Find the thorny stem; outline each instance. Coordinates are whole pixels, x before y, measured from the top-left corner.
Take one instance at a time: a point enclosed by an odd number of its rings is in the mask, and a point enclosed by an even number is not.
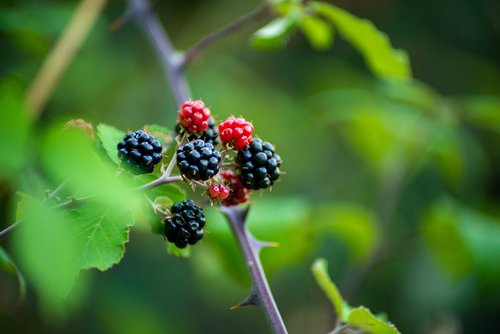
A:
[[[175,51],[169,38],[156,15],[151,10],[150,4],[145,0],[128,0],[128,4],[131,17],[138,23],[148,38],[155,50],[164,70],[164,73],[170,85],[175,101],[177,107],[179,107],[190,97],[189,89],[185,77],[182,73],[181,65],[182,61],[182,56]]]
[[[250,294],[247,299],[238,305],[237,307],[249,305],[255,305],[263,308],[269,322],[275,333],[287,333],[287,331],[268,284],[259,256],[260,251],[262,248],[270,245],[257,240],[251,235],[246,226],[246,219],[249,207],[243,208],[236,206],[222,206],[221,210],[227,219],[243,253],[252,281],[253,286]]]
[[[269,7],[265,2],[250,12],[242,16],[233,22],[210,34],[206,36],[200,40],[193,46],[189,49],[185,51],[183,59],[181,66],[184,67],[187,65],[203,51],[207,47],[214,43],[216,41],[228,35],[238,31],[244,26],[249,23],[253,22],[258,19],[262,17],[268,13]]]
[[[238,306],[257,305],[262,309],[275,333],[283,334],[287,331],[268,284],[258,255],[261,248],[269,245],[256,240],[247,230],[245,224],[246,215],[248,210],[237,207],[228,207],[222,206],[221,210],[226,216],[235,237],[240,245],[253,282],[253,288],[249,297]],[[188,98],[189,94],[188,86],[182,70],[182,64],[179,60],[179,55],[174,49],[166,33],[160,24],[159,20],[150,10],[147,0],[128,0],[129,10],[135,18],[157,52],[173,94],[178,107]],[[192,57],[214,41],[239,28],[248,21],[259,16],[254,14],[247,18],[240,18],[240,23],[230,25],[202,40],[189,52]],[[161,182],[157,180],[152,182]]]

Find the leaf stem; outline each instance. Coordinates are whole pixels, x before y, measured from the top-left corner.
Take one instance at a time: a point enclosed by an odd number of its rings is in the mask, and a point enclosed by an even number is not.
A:
[[[268,245],[257,240],[251,235],[246,226],[246,219],[249,207],[243,208],[236,206],[222,206],[220,210],[226,217],[242,251],[252,280],[253,286],[250,295],[245,301],[240,304],[241,306],[250,305],[255,305],[261,307],[265,314],[271,326],[275,333],[287,333],[287,331],[274,299],[266,278],[259,256],[261,249]]]
[[[269,8],[266,2],[264,2],[258,6],[258,7],[237,19],[233,22],[206,36],[201,39],[189,49],[185,51],[183,59],[181,66],[184,67],[187,65],[195,58],[206,48],[218,40],[242,29],[246,25],[264,16],[269,12]]]
[[[148,183],[138,187],[138,188],[135,189],[141,190],[154,188],[164,184],[178,182],[183,180],[182,176],[181,175],[167,176],[166,177],[165,174],[158,178]]]

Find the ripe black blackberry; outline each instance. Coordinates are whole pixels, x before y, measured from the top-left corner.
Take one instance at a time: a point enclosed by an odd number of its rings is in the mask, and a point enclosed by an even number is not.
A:
[[[205,142],[201,139],[197,139],[182,146],[177,151],[177,165],[182,175],[186,178],[192,180],[204,181],[209,179],[216,175],[219,171],[221,159],[221,155],[219,151],[215,149],[213,145]]]
[[[162,145],[155,137],[142,130],[137,130],[137,131],[129,133],[117,144],[118,154],[119,159],[124,163],[125,167],[135,174],[151,173],[153,170],[155,165],[159,163],[162,159]]]
[[[190,135],[187,137],[188,141],[193,141],[197,139],[202,139],[205,143],[209,143],[214,146],[218,145],[220,142],[218,127],[216,125],[214,120],[211,116],[208,121],[208,128],[200,134],[198,133],[191,133],[187,131],[185,127],[181,124],[177,123],[175,130],[175,134],[183,136],[186,132]]]
[[[188,244],[193,245],[203,237],[204,233],[203,227],[205,226],[205,217],[202,208],[198,206],[191,200],[188,199],[181,202],[174,204],[171,209],[172,216],[165,219],[164,234],[169,242],[174,243],[179,248],[184,248]]]
[[[280,174],[279,166],[280,166],[282,162],[280,157],[275,152],[273,145],[268,142],[264,142],[259,139],[254,139],[252,142],[239,151],[236,157],[236,161],[239,169],[241,182],[245,188],[258,190],[269,187],[279,178]]]

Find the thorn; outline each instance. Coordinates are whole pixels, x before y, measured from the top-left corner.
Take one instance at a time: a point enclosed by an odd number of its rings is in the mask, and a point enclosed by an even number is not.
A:
[[[250,240],[253,246],[256,250],[260,252],[263,248],[274,248],[279,247],[279,243],[275,242],[267,241],[262,241],[255,238],[251,233],[247,231],[248,237]]]
[[[244,300],[238,304],[235,305],[230,308],[230,310],[233,310],[238,309],[242,307],[251,306],[258,306],[259,304],[259,299],[255,289],[252,287],[251,291],[248,297]]]

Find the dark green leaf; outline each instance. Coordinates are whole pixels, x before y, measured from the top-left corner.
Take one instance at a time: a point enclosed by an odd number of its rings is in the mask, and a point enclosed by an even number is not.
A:
[[[407,54],[403,50],[394,49],[391,45],[387,35],[381,32],[368,20],[358,18],[347,12],[331,4],[320,2],[312,2],[308,4],[317,14],[321,15],[330,20],[340,34],[352,44],[363,56],[366,62],[374,74],[383,78],[387,77],[400,78],[406,79],[411,78],[411,70]]]
[[[23,165],[27,159],[28,137],[30,128],[22,100],[22,92],[19,87],[12,82],[8,81],[4,81],[0,83],[0,141],[5,144],[0,145],[0,178],[7,178],[15,175]]]
[[[20,296],[20,300],[23,300],[26,293],[26,284],[24,278],[13,261],[1,246],[0,249],[0,269],[1,269],[7,272],[16,276],[18,280]]]

